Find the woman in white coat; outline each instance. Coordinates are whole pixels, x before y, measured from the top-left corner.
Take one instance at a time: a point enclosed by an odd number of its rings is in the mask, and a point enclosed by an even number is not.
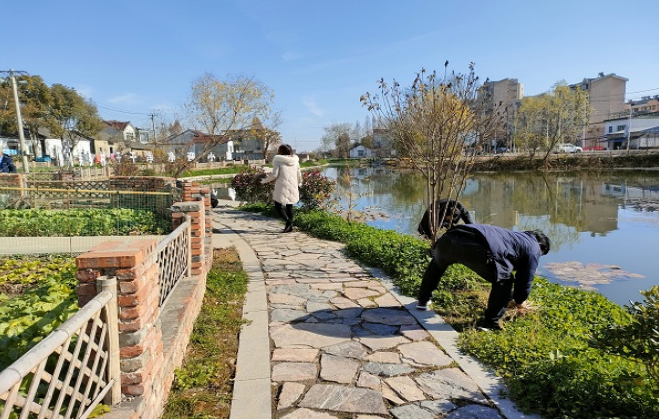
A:
[[[275,180],[275,186],[273,196],[275,203],[275,208],[278,213],[286,222],[284,233],[291,232],[293,228],[293,205],[299,201],[299,192],[298,188],[302,181],[302,177],[299,164],[299,159],[294,153],[290,145],[284,144],[279,147],[277,154],[273,160],[273,169],[270,175],[263,179],[261,183],[266,183]],[[283,205],[286,207],[284,212]]]

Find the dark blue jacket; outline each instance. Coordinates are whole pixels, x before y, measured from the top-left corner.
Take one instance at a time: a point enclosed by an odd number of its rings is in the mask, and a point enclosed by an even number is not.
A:
[[[13,162],[12,158],[8,155],[3,153],[2,158],[0,162],[0,173],[16,173],[17,169]]]
[[[459,225],[453,228],[474,232],[489,249],[496,268],[496,281],[500,282],[514,280],[514,293],[513,297],[517,303],[522,303],[527,299],[531,291],[532,285],[542,252],[540,247],[534,235],[530,232],[518,232],[495,226],[479,224],[471,224],[469,225]]]

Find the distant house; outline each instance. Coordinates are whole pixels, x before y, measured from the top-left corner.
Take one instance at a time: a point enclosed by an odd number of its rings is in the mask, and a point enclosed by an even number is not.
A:
[[[213,145],[210,151],[215,157],[216,160],[241,160],[245,159],[254,160],[261,160],[265,158],[264,142],[263,138],[270,134],[256,117],[252,125],[238,130],[230,130],[221,135],[210,135],[197,130],[187,130],[179,134],[170,136],[166,141],[167,147],[179,157],[185,157],[189,152],[193,152],[195,156],[199,155],[212,143]]]
[[[602,142],[605,148],[611,150],[628,148],[633,149],[659,148],[659,115],[655,117],[645,116],[630,118],[623,118],[611,119],[604,122],[605,126],[605,138]],[[629,137],[629,148],[626,144]]]
[[[371,149],[362,145],[359,145],[349,150],[349,157],[352,158],[368,158],[373,156],[372,149]]]

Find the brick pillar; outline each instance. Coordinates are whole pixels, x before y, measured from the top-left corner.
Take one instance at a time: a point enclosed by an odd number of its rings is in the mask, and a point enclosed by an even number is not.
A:
[[[209,187],[200,185],[198,182],[187,181],[183,181],[182,186],[183,192],[181,200],[188,203],[193,201],[203,203],[203,207],[200,207],[199,212],[203,214],[202,235],[201,235],[204,246],[201,255],[203,255],[203,261],[207,272],[210,265],[212,256],[212,218],[210,198],[211,192]]]
[[[201,275],[207,272],[206,260],[205,256],[207,245],[204,239],[205,221],[202,210],[203,206],[203,202],[182,202],[174,204],[171,208],[173,227],[176,228],[184,222],[186,215],[190,216],[191,224],[191,275]]]
[[[130,396],[142,396],[146,402],[153,401],[153,385],[160,375],[163,367],[163,345],[161,328],[156,323],[160,315],[159,300],[159,286],[158,281],[159,271],[155,252],[157,244],[155,240],[143,240],[130,243],[118,242],[105,242],[76,258],[78,285],[78,295],[80,307],[86,304],[96,293],[96,278],[104,275],[117,277],[120,358],[122,394]]]

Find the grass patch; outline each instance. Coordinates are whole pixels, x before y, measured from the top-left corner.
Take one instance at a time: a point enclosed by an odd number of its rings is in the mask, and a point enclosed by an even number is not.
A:
[[[191,177],[202,176],[217,175],[232,174],[236,174],[244,170],[247,166],[243,164],[235,164],[222,168],[211,169],[189,170],[185,171],[180,177]]]
[[[205,294],[200,314],[195,323],[183,367],[177,370],[173,388],[169,396],[162,419],[190,418],[229,418],[230,411],[240,328],[243,323],[242,316],[242,309],[247,286],[247,275],[244,271],[235,248],[214,250],[212,269],[208,274]]]

